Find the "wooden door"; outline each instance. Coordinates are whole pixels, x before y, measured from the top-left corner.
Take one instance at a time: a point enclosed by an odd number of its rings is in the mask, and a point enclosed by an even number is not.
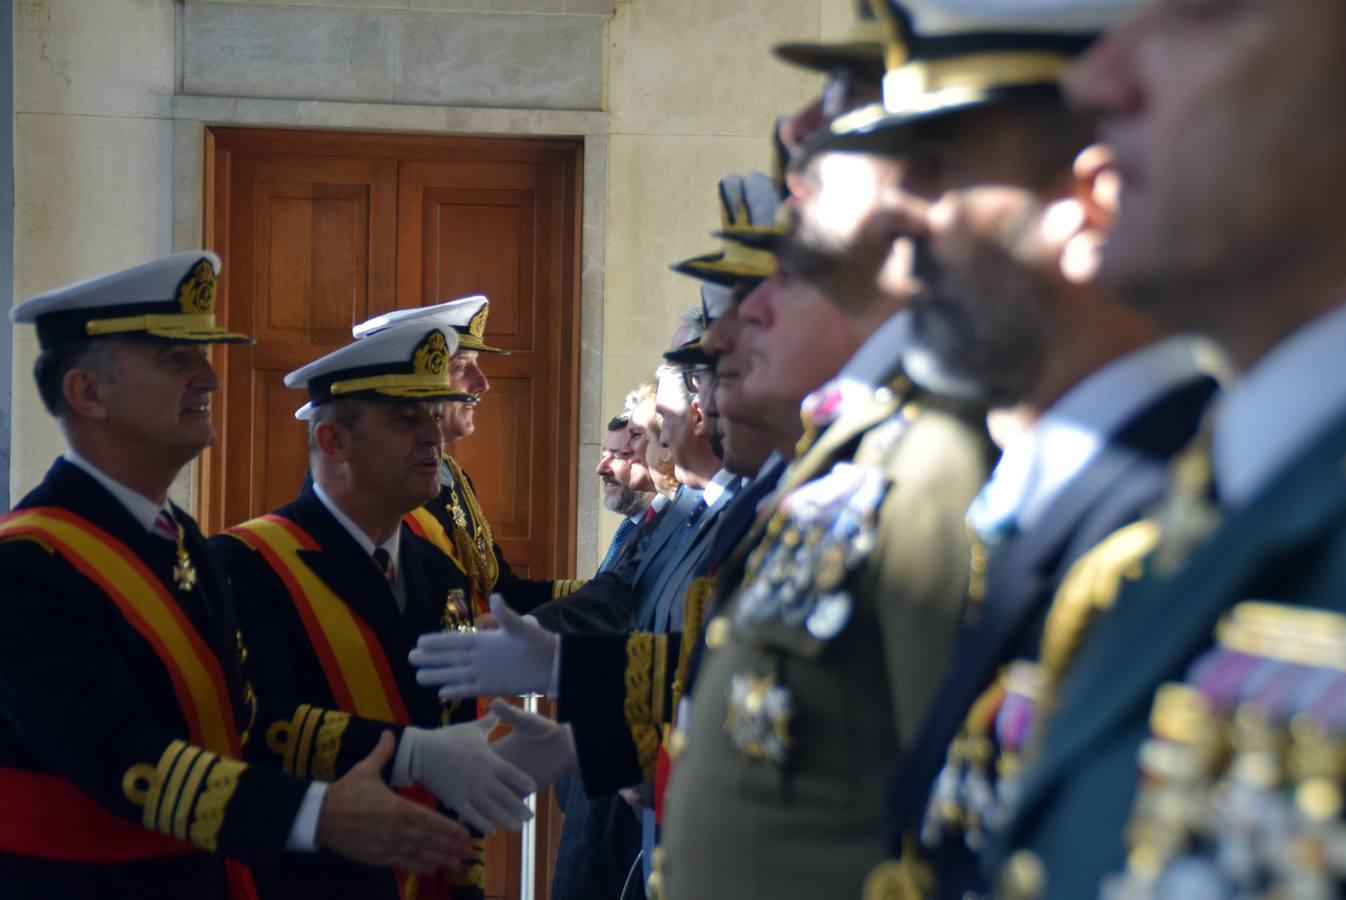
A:
[[[214,350],[223,385],[213,411],[220,440],[203,458],[200,514],[208,534],[274,508],[295,497],[307,466],[307,429],[292,414],[306,397],[282,386],[284,374],[350,341],[350,325],[378,313],[482,293],[492,299],[486,341],[510,351],[510,356],[481,356],[491,387],[476,415],[477,433],[450,449],[472,476],[500,545],[516,571],[536,578],[573,576],[578,400],[579,142],[461,138],[218,128],[207,130],[206,244],[224,258],[218,302],[225,326],[255,336],[256,344]],[[487,897],[518,898],[520,849],[517,835],[495,835],[487,844]],[[560,819],[548,794],[537,818],[536,896],[546,898]]]

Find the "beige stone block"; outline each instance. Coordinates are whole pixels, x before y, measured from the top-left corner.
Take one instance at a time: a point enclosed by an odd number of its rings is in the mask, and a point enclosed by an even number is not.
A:
[[[622,411],[626,394],[646,380],[652,377],[655,369],[662,363],[661,357],[656,354],[628,355],[612,353],[605,357],[605,375],[602,393],[601,409],[603,422]]]
[[[609,163],[606,268],[607,281],[604,344],[607,357],[616,354],[657,355],[667,349],[678,312],[699,301],[699,281],[669,271],[671,263],[719,249],[719,242],[709,234],[719,226],[718,181],[727,174],[767,168],[771,149],[765,138],[653,136],[614,136],[609,143]]]
[[[410,8],[457,11],[551,13],[555,14],[564,13],[596,15],[611,15],[613,11],[613,0],[410,0]]]
[[[175,21],[173,0],[22,0],[14,5],[15,108],[17,112],[53,112],[121,116],[170,116],[175,74]]]
[[[622,3],[610,23],[609,102],[614,134],[691,134],[760,136],[765,140],[775,116],[798,110],[816,89],[816,78],[776,61],[769,50],[784,41],[816,40],[819,27],[818,0],[777,0],[730,4],[717,0]]]
[[[819,31],[821,41],[840,41],[849,39],[855,27],[857,19],[857,0],[819,0],[820,24]],[[861,4],[868,0],[858,0]]]
[[[223,2],[238,5],[300,6],[324,6],[369,9],[405,9],[411,7],[411,0],[181,0],[187,6],[204,3],[216,4]]]
[[[40,482],[53,461],[64,449],[64,439],[55,421],[42,406],[32,379],[32,368],[38,352],[37,344],[30,326],[15,325],[13,352],[10,466],[10,501],[11,505],[35,487]]]
[[[391,15],[391,38],[396,48],[394,73],[396,102],[554,109],[599,109],[602,103],[603,21],[592,15],[499,15],[419,12]]]
[[[593,15],[527,15],[301,6],[208,3],[187,5],[184,14],[183,84],[187,93],[240,97],[551,109],[598,109],[602,99],[603,20]]]
[[[15,297],[20,299],[72,281],[129,266],[169,252],[171,247],[172,121],[166,120],[104,118],[21,114],[15,120]]]

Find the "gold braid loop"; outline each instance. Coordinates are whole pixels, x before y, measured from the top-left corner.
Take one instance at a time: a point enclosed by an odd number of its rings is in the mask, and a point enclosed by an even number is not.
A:
[[[462,469],[453,457],[445,454],[443,459],[455,483],[448,491],[450,510],[454,523],[451,538],[474,591],[484,600],[489,597],[499,577],[499,565],[494,553],[493,533],[477,498]],[[467,507],[465,512],[459,502],[457,488],[460,488]],[[468,526],[469,521],[475,530],[475,538]]]

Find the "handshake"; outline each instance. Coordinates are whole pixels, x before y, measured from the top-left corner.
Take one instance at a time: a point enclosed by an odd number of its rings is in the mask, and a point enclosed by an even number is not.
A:
[[[393,773],[394,787],[420,782],[466,822],[485,834],[491,832],[494,823],[515,831],[532,816],[522,798],[557,781],[575,764],[574,742],[568,727],[518,708],[499,698],[491,703],[491,714],[476,722],[431,729],[406,728]],[[439,632],[423,635],[409,656],[421,684],[439,688],[439,697],[445,701],[488,695],[514,695],[547,691],[560,641],[531,618],[514,615],[498,594],[491,597],[491,608],[500,629],[486,632]],[[499,722],[511,726],[511,733],[494,743],[487,740],[490,732]]]
[[[515,831],[533,816],[523,798],[555,782],[576,764],[575,747],[569,727],[523,710],[497,696],[488,715],[477,721],[434,728],[405,727],[395,753],[391,733],[386,735],[372,754],[327,788],[318,821],[317,844],[369,865],[391,865],[410,872],[426,873],[462,863],[472,852],[462,826],[389,792],[379,774],[391,762],[394,789],[420,783],[463,822],[485,835],[498,826]],[[423,635],[409,655],[421,684],[438,688],[442,700],[464,699],[481,695],[515,695],[548,691],[560,641],[529,617],[518,617],[494,594],[490,605],[500,629],[474,633],[443,632]],[[511,726],[511,733],[492,743],[488,734],[500,723]]]

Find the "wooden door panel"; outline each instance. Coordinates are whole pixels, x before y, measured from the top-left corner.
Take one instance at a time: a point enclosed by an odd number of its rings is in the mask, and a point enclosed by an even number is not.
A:
[[[252,403],[254,420],[253,469],[267,473],[267,478],[253,481],[253,495],[251,499],[255,509],[269,511],[292,500],[302,485],[307,467],[308,437],[306,424],[295,419],[293,414],[299,403],[295,401],[299,393],[284,386],[283,377],[290,368],[268,369],[257,368],[253,370]]]
[[[307,465],[307,426],[291,417],[306,397],[283,387],[283,375],[348,342],[350,325],[378,313],[484,292],[492,301],[486,341],[511,351],[511,356],[482,355],[482,365],[493,385],[477,412],[477,433],[451,450],[472,476],[502,549],[520,575],[563,577],[573,576],[578,398],[578,263],[580,146],[578,142],[242,129],[206,129],[206,244],[223,257],[217,307],[226,326],[256,336],[256,345],[213,349],[223,388],[213,408],[220,440],[203,458],[200,518],[209,533],[267,511],[294,498]],[[486,895],[493,900],[518,897],[521,852],[518,835],[496,834],[487,839]],[[560,819],[549,794],[539,799],[535,896],[547,897]]]
[[[532,459],[533,378],[497,377],[491,379],[491,387],[476,411],[477,432],[470,438],[456,443],[450,450],[472,477],[475,484],[490,485],[488,518],[495,536],[511,563],[528,555],[526,544],[531,536],[531,517],[530,500],[534,483],[530,467],[518,467],[515,461]]]
[[[533,349],[532,304],[527,302],[533,286],[533,238],[535,226],[535,194],[531,191],[490,191],[440,188],[426,190],[422,196],[426,212],[424,240],[434,250],[430,260],[434,269],[425,274],[425,290],[433,296],[448,298],[480,293],[490,298],[490,343],[514,350]]]
[[[254,286],[255,309],[266,314],[254,324],[253,336],[259,341],[339,344],[349,333],[350,321],[363,319],[369,307],[369,192],[365,186],[340,186],[286,182],[270,182],[257,185],[256,274]]]

